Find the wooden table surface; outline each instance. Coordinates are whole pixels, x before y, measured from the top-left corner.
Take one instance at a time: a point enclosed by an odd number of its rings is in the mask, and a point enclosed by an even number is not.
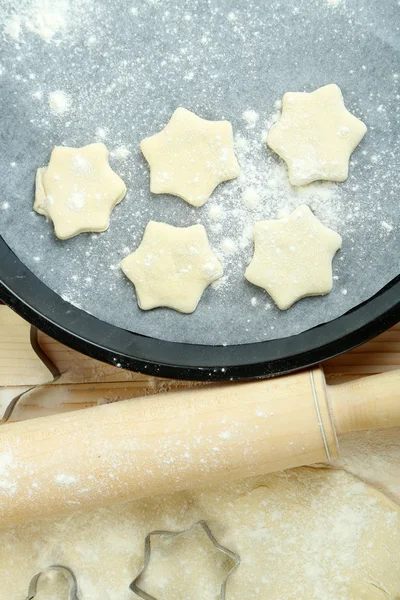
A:
[[[5,306],[0,306],[0,417],[11,399],[34,386],[39,386],[24,395],[13,415],[14,421],[57,412],[62,412],[183,387],[203,384],[156,378],[120,369],[89,358],[55,341],[46,335],[39,332],[39,342],[41,347],[62,375],[55,383],[51,374],[32,349],[30,341],[30,325]],[[324,370],[330,384],[337,383],[360,377],[400,368],[400,323],[368,343],[324,363]]]

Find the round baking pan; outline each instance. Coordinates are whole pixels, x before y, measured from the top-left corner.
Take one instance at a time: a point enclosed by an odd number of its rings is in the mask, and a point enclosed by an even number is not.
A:
[[[42,282],[23,264],[0,236],[0,298],[25,319],[50,336],[78,351],[97,359],[123,368],[156,376],[190,380],[209,380],[214,381],[244,379],[275,376],[313,365],[346,351],[364,342],[385,330],[400,320],[400,275],[376,295],[339,318],[297,335],[271,341],[229,346],[216,346],[168,342],[137,334],[109,324],[100,320],[65,301]]]

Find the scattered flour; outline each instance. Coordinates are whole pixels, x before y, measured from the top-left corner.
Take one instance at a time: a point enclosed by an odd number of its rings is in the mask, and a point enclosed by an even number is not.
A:
[[[382,221],[381,224],[382,228],[386,230],[386,231],[390,233],[392,230],[393,232],[393,225],[390,224],[385,221]]]
[[[225,440],[230,440],[232,437],[232,433],[228,430],[224,430],[226,431],[221,431],[221,433],[219,435],[220,439]]]
[[[229,238],[226,238],[222,240],[220,247],[223,253],[227,255],[231,255],[235,253],[238,249],[237,245],[234,240]]]
[[[40,36],[43,40],[48,41],[52,39],[59,30],[64,28],[66,24],[65,20],[68,4],[67,2],[42,2],[38,2],[37,8],[30,20],[25,21],[25,26],[27,30],[35,33]]]
[[[80,176],[84,176],[89,174],[93,167],[91,162],[84,156],[79,153],[72,158],[71,163],[71,169],[74,173],[76,175]]]
[[[131,154],[130,150],[124,146],[120,146],[111,151],[110,155],[114,158],[122,162],[126,160]]]
[[[95,136],[100,139],[103,140],[107,137],[107,131],[103,128],[99,128],[101,127],[97,128],[95,132]]]
[[[208,211],[209,217],[214,221],[219,221],[224,218],[224,212],[223,208],[219,205],[211,205]]]
[[[69,196],[67,200],[67,205],[69,209],[75,212],[81,212],[85,204],[85,197],[83,193],[79,191],[75,191],[77,192],[72,192]]]
[[[249,143],[246,138],[243,135],[237,134],[235,136],[235,147],[237,150],[245,152],[250,150],[250,146]]]
[[[14,40],[19,41],[21,32],[21,18],[17,15],[13,15],[5,24],[4,29],[5,33],[14,39]]]
[[[341,137],[345,136],[349,133],[350,129],[346,126],[342,126],[337,132],[337,136]]]
[[[72,102],[71,97],[64,92],[60,90],[55,91],[50,93],[48,99],[50,108],[54,115],[62,115],[66,113],[70,110]]]
[[[242,117],[247,123],[247,125],[251,128],[255,127],[256,124],[259,119],[259,115],[256,111],[252,110],[247,110],[243,112]]]
[[[15,480],[11,478],[11,474],[10,473],[15,467],[13,456],[11,451],[7,451],[0,454],[0,490],[4,492],[8,495],[13,496],[16,492],[17,488],[17,484]]]
[[[243,191],[242,196],[244,202],[248,208],[253,209],[258,208],[260,204],[261,200],[260,194],[253,188],[252,187],[248,187]]]
[[[55,482],[60,485],[66,485],[66,486],[70,485],[74,485],[78,483],[78,481],[76,477],[66,474],[60,474],[55,477]]]
[[[60,31],[66,28],[67,24],[67,17],[69,9],[69,0],[41,0],[31,1],[23,0],[17,3],[12,6],[19,9],[19,13],[7,14],[3,14],[4,32],[16,41],[20,41],[25,33],[34,33],[47,42],[51,41],[56,35]]]

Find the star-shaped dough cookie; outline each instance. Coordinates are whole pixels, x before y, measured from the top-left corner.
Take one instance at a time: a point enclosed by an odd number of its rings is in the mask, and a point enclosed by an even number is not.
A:
[[[164,193],[179,196],[193,206],[202,206],[208,199],[214,190],[220,183],[236,178],[239,174],[240,168],[233,149],[233,134],[231,124],[227,121],[210,121],[200,118],[185,108],[178,108],[167,125],[160,133],[145,139],[141,143],[141,150],[150,166],[150,186],[151,192],[159,194]]]
[[[126,193],[126,187],[123,181],[111,168],[108,163],[108,151],[105,145],[101,143],[94,143],[81,148],[55,147],[52,152],[48,167],[37,169],[34,210],[52,220],[56,236],[61,239],[66,239],[83,232],[98,232],[105,231],[109,226],[109,220],[111,212],[115,205],[123,199]]]
[[[326,180],[342,182],[348,177],[350,155],[363,138],[367,130],[365,124],[354,116],[345,108],[341,90],[336,84],[330,84],[310,93],[287,93],[283,96],[281,117],[268,133],[267,144],[273,150],[285,161],[288,167],[289,179],[292,185],[298,186],[321,180]]]
[[[204,226],[198,224],[193,226],[181,228],[158,222],[150,221],[146,227],[142,241],[137,250],[121,261],[120,267],[128,278],[134,283],[139,307],[146,311],[158,307],[168,307],[183,313],[190,313],[195,310],[202,295],[207,286],[221,277],[223,272],[222,266],[210,247]]]
[[[322,225],[306,205],[301,205],[287,217],[276,220],[271,220],[256,222],[254,230],[254,238],[255,246],[254,255],[244,275],[248,281],[266,290],[281,310],[287,309],[300,299],[307,296],[324,295],[330,292],[332,288],[332,259],[341,246],[342,241],[341,236],[332,230]]]

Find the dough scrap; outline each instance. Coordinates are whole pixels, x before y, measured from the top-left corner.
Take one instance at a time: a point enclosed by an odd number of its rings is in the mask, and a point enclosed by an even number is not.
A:
[[[332,260],[335,254],[341,248],[342,239],[339,234],[324,226],[313,214],[307,205],[301,205],[288,216],[280,219],[257,222],[254,228],[254,238],[255,246],[253,258],[244,274],[248,281],[266,290],[281,310],[287,309],[303,297],[328,294],[331,290],[333,282],[332,275]]]
[[[141,149],[150,167],[150,186],[151,192],[158,194],[164,193],[179,196],[193,206],[202,206],[208,199],[214,190],[220,183],[236,178],[239,174],[240,168],[233,149],[233,135],[231,123],[227,121],[210,121],[200,118],[190,111],[180,107],[173,114],[169,122],[161,132],[151,137],[144,139],[141,143]]]
[[[296,187],[320,180],[343,182],[348,176],[350,156],[365,135],[367,128],[364,123],[353,115],[345,108],[341,89],[333,83],[320,88],[311,93],[291,92],[284,94],[282,102],[282,113],[278,121],[270,130],[267,137],[267,145],[287,163],[290,183]]]
[[[210,247],[204,226],[199,224],[188,227],[176,227],[163,223],[150,221],[146,227],[142,241],[137,250],[126,257],[120,264],[121,269],[130,280],[134,283],[139,307],[144,310],[148,310],[158,307],[168,307],[183,313],[190,313],[195,310],[202,295],[207,286],[221,277],[223,273],[222,266]]]
[[[111,168],[108,163],[108,151],[105,145],[101,143],[94,143],[81,148],[55,147],[52,152],[48,167],[37,169],[34,210],[52,220],[56,236],[60,239],[67,239],[84,232],[100,232],[108,229],[111,211],[124,197],[126,193],[126,187],[123,181]]]

